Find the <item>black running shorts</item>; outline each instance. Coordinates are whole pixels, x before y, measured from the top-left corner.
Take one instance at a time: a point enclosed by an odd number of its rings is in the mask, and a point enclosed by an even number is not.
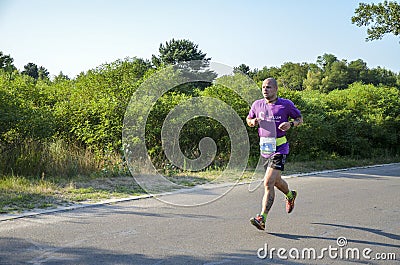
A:
[[[269,167],[283,171],[284,171],[284,166],[286,162],[287,155],[283,154],[276,154],[268,158],[261,156],[263,166],[266,171],[268,168]]]

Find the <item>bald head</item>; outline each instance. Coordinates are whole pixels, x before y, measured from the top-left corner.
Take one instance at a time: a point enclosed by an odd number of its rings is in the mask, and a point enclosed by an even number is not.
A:
[[[264,80],[263,83],[263,87],[265,83],[266,84],[269,84],[270,86],[274,86],[277,90],[278,86],[276,79],[272,78],[268,78]]]
[[[276,79],[272,78],[268,78],[264,80],[262,86],[262,92],[264,96],[264,98],[268,101],[272,101],[277,99],[277,93],[278,87]]]

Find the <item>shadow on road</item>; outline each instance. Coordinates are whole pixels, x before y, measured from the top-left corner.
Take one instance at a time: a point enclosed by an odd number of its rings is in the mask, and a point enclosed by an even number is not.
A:
[[[370,232],[378,235],[386,237],[392,239],[400,241],[400,235],[385,232],[379,229],[370,228],[355,226],[343,225],[337,224],[323,223],[319,223],[315,222],[317,223],[312,223],[310,224],[314,224],[326,226],[332,226],[336,227],[353,229]]]
[[[309,239],[316,239],[332,241],[334,245],[335,243],[336,245],[337,237],[312,236],[308,235],[289,234],[269,232],[268,234],[274,236],[286,239],[294,240]],[[400,245],[387,243],[369,241],[347,238],[347,241],[350,242],[363,244],[370,245],[387,247],[400,248]],[[360,229],[359,227],[355,227],[355,229],[359,229],[364,231],[373,232],[373,233],[378,232],[377,234],[381,235],[386,236],[393,239],[398,240],[398,235],[382,232],[383,231],[379,232],[380,230],[365,228]],[[341,225],[333,225],[335,226],[342,227]],[[343,227],[350,228],[350,226],[349,226],[345,226]]]
[[[27,264],[52,264],[63,265],[78,264],[83,265],[102,264],[137,265],[182,264],[200,264],[205,265],[230,264],[265,264],[266,262],[273,264],[295,265],[304,263],[293,261],[274,259],[259,259],[256,252],[243,252],[237,253],[219,254],[209,257],[199,257],[196,255],[165,255],[159,258],[147,256],[142,254],[130,254],[114,252],[108,250],[93,248],[83,248],[71,246],[61,247],[29,242],[25,240],[12,238],[1,238],[0,243],[0,264],[4,265]]]

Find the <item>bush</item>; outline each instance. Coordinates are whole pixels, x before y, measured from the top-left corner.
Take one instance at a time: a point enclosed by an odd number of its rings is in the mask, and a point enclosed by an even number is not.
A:
[[[120,154],[122,147],[121,135],[125,112],[132,95],[155,71],[148,62],[135,58],[126,58],[80,74],[76,79],[57,78],[53,81],[45,80],[37,80],[17,72],[7,73],[0,69],[0,174],[39,175],[43,174],[56,176],[87,175],[102,171],[111,174],[124,170]],[[288,132],[292,156],[299,160],[310,160],[346,156],[365,158],[382,155],[394,155],[400,152],[400,92],[398,88],[354,83],[347,88],[324,93],[314,90],[295,91],[283,88],[278,89],[279,96],[292,100],[302,112],[304,119],[304,125]],[[183,92],[178,89],[165,93],[157,102],[152,109],[146,124],[146,145],[153,162],[161,168],[166,167],[168,162],[162,149],[161,130],[165,118],[174,107],[197,96],[221,100],[234,109],[244,124],[251,102],[262,97],[259,86],[247,77],[236,73],[235,75],[222,77],[206,88],[201,83],[201,89],[196,89],[196,83],[185,84]],[[231,152],[231,140],[225,127],[211,116],[218,112],[220,106],[210,105],[210,117],[195,117],[183,127],[179,137],[180,148],[186,156],[193,159],[200,155],[199,142],[203,137],[212,137],[216,143],[218,150],[216,158],[210,166],[225,167],[230,158]],[[246,127],[250,143],[250,162],[255,163],[259,155],[257,129]],[[133,107],[139,110],[145,106],[138,104]],[[168,70],[165,74],[166,80],[171,80]]]

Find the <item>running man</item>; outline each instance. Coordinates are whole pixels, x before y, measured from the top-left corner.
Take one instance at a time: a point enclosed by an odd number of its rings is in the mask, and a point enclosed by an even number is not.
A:
[[[289,153],[289,144],[286,138],[286,131],[293,127],[299,126],[303,121],[301,113],[291,100],[277,97],[278,84],[274,78],[268,78],[263,81],[262,87],[263,99],[256,100],[252,105],[248,115],[246,119],[248,126],[253,127],[258,125],[258,132],[260,139],[260,152],[264,168],[266,171],[264,178],[264,195],[262,201],[262,206],[261,213],[250,219],[250,222],[260,230],[264,230],[267,216],[274,202],[275,194],[275,186],[286,195],[286,212],[290,214],[293,210],[297,192],[289,189],[287,182],[281,178],[281,174],[284,169],[286,158]]]

